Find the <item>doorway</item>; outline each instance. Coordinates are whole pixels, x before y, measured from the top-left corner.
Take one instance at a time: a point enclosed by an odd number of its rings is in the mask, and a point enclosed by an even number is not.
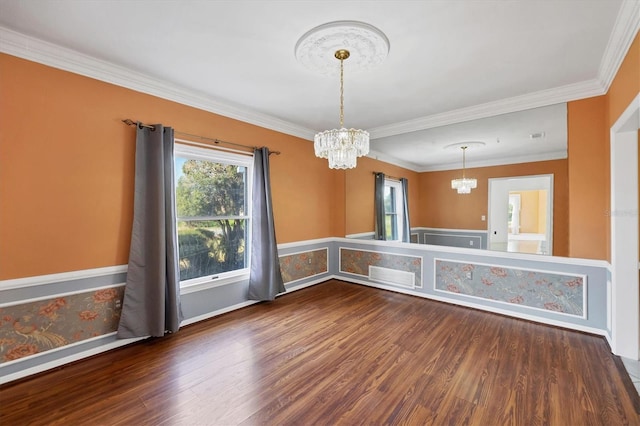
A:
[[[552,255],[553,241],[553,174],[489,179],[488,225],[489,241],[488,249],[492,250],[525,253]]]
[[[611,172],[611,207],[610,211],[611,231],[611,293],[609,320],[611,327],[611,346],[614,354],[635,360],[639,360],[640,350],[640,314],[638,262],[639,258],[638,242],[639,238],[638,209],[638,133],[640,127],[640,93],[626,109],[610,130]]]

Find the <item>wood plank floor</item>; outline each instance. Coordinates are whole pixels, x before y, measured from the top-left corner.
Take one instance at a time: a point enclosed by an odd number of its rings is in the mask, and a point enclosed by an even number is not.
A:
[[[46,424],[135,425],[250,425],[254,424],[331,425],[371,424],[570,425],[640,425],[638,394],[628,392],[629,380],[603,338],[339,281],[331,281],[277,298],[275,302],[258,304],[183,328],[180,332],[167,338],[147,340],[97,356],[0,388],[0,425]]]

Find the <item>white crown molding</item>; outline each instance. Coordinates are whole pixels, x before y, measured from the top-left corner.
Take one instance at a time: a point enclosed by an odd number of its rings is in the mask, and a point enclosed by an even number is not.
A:
[[[415,172],[419,172],[421,171],[419,166],[413,163],[408,162],[401,160],[389,155],[374,150],[370,150],[366,157],[381,161],[386,163],[398,166]]]
[[[371,139],[375,139],[477,119],[544,106],[602,95],[606,94],[620,66],[640,28],[640,0],[624,0],[619,12],[602,59],[597,78],[577,83],[487,103],[459,109],[406,121],[369,129]]]
[[[210,97],[203,96],[193,91],[187,90],[181,87],[113,64],[9,29],[0,26],[0,52],[32,61],[81,75],[182,104],[294,136],[313,141],[314,131],[283,120],[236,105],[220,102]]]
[[[599,70],[599,80],[607,92],[624,59],[636,35],[640,29],[640,0],[624,0],[619,11],[615,24],[610,36]]]
[[[467,169],[472,168],[482,167],[501,166],[505,165],[564,159],[568,158],[567,150],[560,150],[549,152],[536,154],[505,157],[481,161],[467,161],[466,165]],[[419,173],[437,171],[456,170],[461,169],[460,162],[439,164],[425,167],[420,167],[415,164],[406,162],[385,154],[375,151],[370,151],[367,156],[374,159]]]
[[[550,152],[527,155],[522,155],[507,157],[502,157],[497,159],[474,161],[466,161],[466,169],[474,168],[498,166],[545,161],[567,159],[568,155],[566,150],[559,150]],[[419,172],[441,171],[448,170],[457,170],[461,169],[459,161],[458,163],[440,164],[420,169]]]
[[[308,140],[313,140],[316,131],[237,105],[223,103],[195,92],[95,58],[0,26],[0,52],[36,62],[172,101]],[[640,27],[640,0],[623,0],[621,7],[600,65],[598,78],[509,98],[369,129],[371,139],[375,139],[513,112],[602,95],[606,93]],[[407,164],[402,166],[414,170],[414,166]]]
[[[499,100],[446,112],[369,129],[371,139],[375,139],[422,130],[478,119],[545,106],[602,95],[605,91],[599,80],[594,79],[586,81]]]

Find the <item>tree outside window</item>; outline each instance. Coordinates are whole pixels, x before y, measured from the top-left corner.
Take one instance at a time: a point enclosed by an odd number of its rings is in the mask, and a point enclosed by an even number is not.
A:
[[[181,281],[204,277],[214,276],[248,268],[248,253],[247,248],[249,215],[248,206],[249,192],[248,177],[250,167],[245,156],[237,156],[236,161],[240,160],[246,164],[233,163],[228,154],[222,157],[215,151],[178,148],[175,156],[176,170],[176,199],[178,246]]]

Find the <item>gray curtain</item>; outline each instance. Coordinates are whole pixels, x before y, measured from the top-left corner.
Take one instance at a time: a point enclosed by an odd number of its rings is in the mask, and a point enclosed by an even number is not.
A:
[[[252,300],[268,301],[273,299],[280,293],[284,293],[285,289],[281,273],[275,232],[271,195],[269,164],[269,150],[265,147],[254,149],[253,208],[251,220],[252,227],[251,250],[251,263],[248,298]]]
[[[174,161],[173,156],[174,132],[172,128],[154,124],[153,129],[141,126],[139,122],[137,126],[135,169],[134,215],[126,285],[121,316],[117,333],[118,338],[154,336],[162,336],[167,332],[177,332],[182,318],[180,301],[179,274],[174,186]]]
[[[375,221],[375,240],[386,240],[385,210],[384,202],[385,180],[385,175],[379,171],[375,175],[374,197]]]
[[[402,188],[403,206],[403,214],[402,219],[403,235],[402,242],[410,242],[410,224],[409,215],[408,192],[408,179],[402,177],[400,180]]]

